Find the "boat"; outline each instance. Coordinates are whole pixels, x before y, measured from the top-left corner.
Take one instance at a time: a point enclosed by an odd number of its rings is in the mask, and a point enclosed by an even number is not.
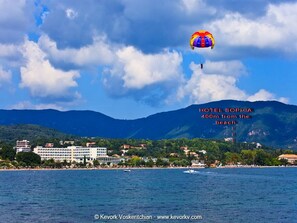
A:
[[[193,174],[199,172],[192,169],[188,169],[190,170],[185,170],[184,173]]]
[[[131,169],[124,169],[124,172],[131,172]]]

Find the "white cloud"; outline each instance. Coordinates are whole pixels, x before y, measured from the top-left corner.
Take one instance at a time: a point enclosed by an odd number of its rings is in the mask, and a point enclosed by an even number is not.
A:
[[[65,13],[67,18],[72,19],[76,18],[78,16],[78,12],[70,8],[69,8],[65,10]]]
[[[152,84],[164,82],[171,80],[176,80],[180,78],[181,72],[181,65],[182,59],[181,55],[174,51],[175,52],[164,51],[158,54],[144,54],[140,51],[132,47],[125,47],[117,51],[116,55],[117,57],[116,66],[110,71],[111,75],[115,75],[119,76],[123,81],[123,87],[125,88],[140,89]]]
[[[1,57],[3,58],[7,58],[17,56],[19,52],[18,47],[19,47],[18,45],[10,44],[0,44],[0,59]]]
[[[256,18],[247,18],[240,14],[235,12],[229,12],[221,19],[210,22],[208,26],[216,37],[217,45],[221,45],[221,47],[255,47],[259,49],[272,49],[281,52],[291,52],[296,53],[297,45],[297,25],[295,21],[297,21],[297,2],[292,3],[285,3],[276,5],[270,4],[267,9],[264,16]],[[225,51],[221,53],[229,53]]]
[[[49,14],[49,11],[46,10],[42,12],[40,17],[41,21],[41,25],[42,24],[44,23],[46,19]]]
[[[203,71],[203,73],[208,74],[217,74],[229,76],[239,77],[239,76],[247,74],[247,72],[246,68],[242,62],[237,60],[232,60],[227,62],[225,61],[220,61],[214,62],[206,61],[205,64]]]
[[[205,102],[226,99],[232,99],[243,100],[246,96],[245,92],[239,89],[236,85],[236,81],[237,81],[235,77],[231,75],[230,76],[218,74],[205,74],[201,68],[197,64],[191,63],[190,67],[193,73],[191,77],[185,86],[181,86],[178,93],[178,97],[179,99],[183,98],[188,95],[193,103],[203,103]],[[211,61],[206,63],[211,64]]]
[[[73,48],[58,49],[57,44],[47,36],[43,34],[36,45],[39,49],[43,54],[42,61],[47,63],[52,66],[50,62],[56,66],[61,67],[67,67],[88,68],[95,67],[96,69],[101,65],[104,69],[103,84],[110,95],[123,97],[126,96],[131,96],[140,100],[152,101],[150,98],[160,97],[165,98],[174,91],[183,79],[181,64],[182,64],[182,56],[175,51],[163,50],[162,52],[154,54],[146,54],[131,46],[116,45],[112,46],[108,44],[105,37],[96,36],[92,44],[77,49]]]
[[[258,92],[253,95],[249,96],[247,99],[249,101],[261,101],[276,100],[284,103],[288,103],[289,101],[288,99],[283,97],[277,98],[274,94],[269,92],[264,89],[260,89]]]
[[[11,1],[9,0],[0,0],[0,31],[1,35],[0,36],[0,43],[20,43],[23,39],[27,32],[29,32],[33,28],[34,24],[34,15],[33,11],[34,7],[34,1],[18,0]]]
[[[175,51],[171,52],[167,50],[154,54],[146,54],[131,46],[123,46],[117,45],[113,47],[106,43],[106,38],[95,36],[93,44],[82,47],[77,49],[73,48],[59,49],[54,41],[50,40],[48,36],[42,35],[37,43],[43,51],[47,53],[47,57],[52,61],[56,63],[72,64],[73,65],[82,67],[97,66],[101,65],[106,66],[110,65],[112,67],[109,71],[110,75],[119,77],[124,83],[123,87],[130,88],[140,89],[148,85],[179,77],[181,73],[182,56]]]
[[[172,96],[183,81],[183,75],[181,67],[182,57],[178,52],[165,50],[156,54],[146,54],[131,46],[127,47],[123,47],[116,52],[116,59],[113,66],[105,69],[103,80],[104,87],[110,95],[118,97],[132,97],[137,101],[141,101],[154,106],[172,102]]]
[[[205,1],[201,0],[181,0],[180,3],[180,4],[182,11],[184,11],[188,14],[197,15],[198,12],[200,16],[204,15],[203,16],[216,13],[217,10],[213,7],[208,5]]]
[[[114,58],[114,54],[111,47],[104,41],[107,40],[103,37],[94,37],[93,44],[82,47],[77,49],[73,48],[59,49],[57,47],[56,42],[52,41],[47,35],[42,35],[39,39],[38,43],[41,49],[48,54],[51,61],[62,64],[64,63],[82,67],[103,65],[110,64]]]
[[[4,70],[2,66],[0,64],[0,87],[3,83],[7,83],[11,82],[11,80],[12,76],[11,71],[7,70],[9,71]]]
[[[21,63],[22,57],[21,52],[20,54],[20,49],[22,45],[23,44],[1,44],[0,42],[0,66],[8,68],[19,67]]]
[[[33,104],[29,101],[23,101],[11,106],[9,106],[9,109],[32,109],[36,110],[49,109],[53,109],[62,111],[65,110],[65,107],[57,105],[58,104]]]
[[[184,86],[181,86],[179,90],[177,95],[178,99],[182,99],[188,96],[193,103],[203,103],[211,101],[223,100],[227,99],[242,100],[255,101],[276,100],[287,103],[288,99],[282,97],[280,98],[275,97],[275,95],[263,89],[252,95],[247,94],[244,90],[240,89],[237,85],[238,75],[234,74],[233,67],[232,65],[236,65],[235,67],[240,68],[238,71],[245,70],[243,65],[239,66],[236,61],[227,62],[229,61],[213,62],[209,62],[208,60],[207,64],[211,67],[219,63],[220,67],[224,67],[222,75],[220,72],[209,74],[205,73],[198,64],[191,63],[190,67],[193,72],[191,77]]]
[[[261,48],[270,47],[274,45],[270,45],[278,42],[282,36],[282,33],[279,34],[278,27],[274,26],[271,24],[264,22],[260,20],[250,20],[237,13],[227,14],[222,20],[215,21],[213,24],[210,24],[211,29],[216,30],[218,43],[221,42],[229,46],[255,46]],[[228,29],[225,28],[228,27]]]
[[[75,79],[79,77],[79,73],[76,71],[69,71],[67,72],[54,68],[46,58],[46,54],[39,48],[37,44],[31,41],[26,40],[23,47],[22,52],[26,62],[25,66],[21,67],[21,80],[20,87],[25,88],[29,88],[32,96],[44,98],[48,97],[51,98],[68,98],[73,96],[77,97],[77,95],[70,92],[71,89],[77,87]]]

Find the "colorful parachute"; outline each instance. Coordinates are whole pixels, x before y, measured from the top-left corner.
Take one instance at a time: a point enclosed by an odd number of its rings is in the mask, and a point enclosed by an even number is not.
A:
[[[193,50],[195,46],[196,47],[201,48],[211,47],[212,50],[215,44],[215,41],[213,35],[209,32],[205,30],[200,30],[192,34],[190,41],[190,45]]]

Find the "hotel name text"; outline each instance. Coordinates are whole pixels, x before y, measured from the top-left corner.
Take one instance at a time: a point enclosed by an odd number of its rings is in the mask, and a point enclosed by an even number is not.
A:
[[[252,117],[251,113],[254,113],[254,109],[253,108],[235,107],[222,108],[216,107],[214,108],[210,107],[207,107],[203,108],[199,108],[199,112],[202,113],[201,118],[206,119],[214,119],[216,125],[234,125],[238,124],[238,119],[244,120],[249,119],[253,118]]]

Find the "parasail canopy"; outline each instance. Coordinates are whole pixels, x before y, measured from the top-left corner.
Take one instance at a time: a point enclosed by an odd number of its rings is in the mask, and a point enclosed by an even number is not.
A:
[[[190,45],[193,50],[195,47],[200,48],[204,48],[211,47],[212,50],[215,44],[215,41],[213,35],[209,32],[205,30],[200,30],[192,34],[190,41]]]

